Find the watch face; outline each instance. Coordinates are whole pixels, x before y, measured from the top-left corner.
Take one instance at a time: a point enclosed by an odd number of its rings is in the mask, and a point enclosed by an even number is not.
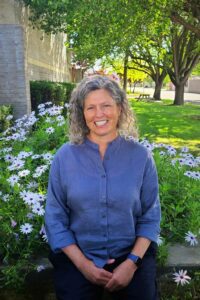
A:
[[[139,267],[140,267],[142,263],[142,260],[139,256],[135,262],[136,266]]]

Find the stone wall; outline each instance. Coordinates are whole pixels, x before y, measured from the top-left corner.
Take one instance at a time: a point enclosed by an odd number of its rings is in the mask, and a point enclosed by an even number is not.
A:
[[[34,80],[71,81],[70,60],[70,53],[67,53],[64,44],[66,40],[66,35],[61,33],[54,35],[52,34],[48,35],[41,31],[36,29],[33,29],[28,19],[29,15],[28,9],[22,6],[19,0],[1,0],[0,3],[0,104],[4,104],[8,103],[14,105],[14,117],[20,117],[27,113],[30,113],[31,109],[29,80]]]

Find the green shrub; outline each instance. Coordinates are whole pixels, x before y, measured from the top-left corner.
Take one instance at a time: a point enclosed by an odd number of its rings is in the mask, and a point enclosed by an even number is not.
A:
[[[54,104],[64,103],[68,103],[72,91],[75,86],[75,84],[74,83],[62,82],[40,81],[31,81],[30,84],[30,90],[31,98],[32,110],[36,110],[38,105],[42,103],[44,103],[50,101]]]
[[[0,132],[1,132],[7,129],[11,124],[11,120],[12,120],[11,116],[13,113],[13,109],[11,105],[1,105],[0,108]],[[10,119],[9,117],[10,115]]]

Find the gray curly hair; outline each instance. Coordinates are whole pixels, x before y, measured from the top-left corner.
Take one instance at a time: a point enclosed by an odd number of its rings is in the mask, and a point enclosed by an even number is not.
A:
[[[107,91],[111,96],[118,106],[119,105],[121,108],[121,113],[119,119],[117,128],[120,135],[127,137],[132,136],[130,137],[137,138],[138,134],[136,124],[135,117],[129,106],[126,96],[125,92],[120,88],[117,82],[105,76],[95,75],[96,76],[87,77],[82,80],[73,91],[70,99],[69,118],[69,138],[71,142],[77,144],[81,144],[89,133],[89,129],[86,124],[83,111],[84,109],[84,102],[89,93],[96,90],[103,89]]]

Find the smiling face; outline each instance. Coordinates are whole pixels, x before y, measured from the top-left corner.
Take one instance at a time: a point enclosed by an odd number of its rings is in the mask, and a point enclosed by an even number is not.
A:
[[[108,142],[116,138],[118,134],[117,130],[117,126],[121,110],[120,106],[116,104],[115,100],[111,96],[107,91],[103,89],[99,89],[91,92],[88,95],[85,99],[84,104],[84,111],[83,111],[87,127],[89,128],[89,133],[88,137],[93,141],[98,143],[100,139],[105,138]]]

